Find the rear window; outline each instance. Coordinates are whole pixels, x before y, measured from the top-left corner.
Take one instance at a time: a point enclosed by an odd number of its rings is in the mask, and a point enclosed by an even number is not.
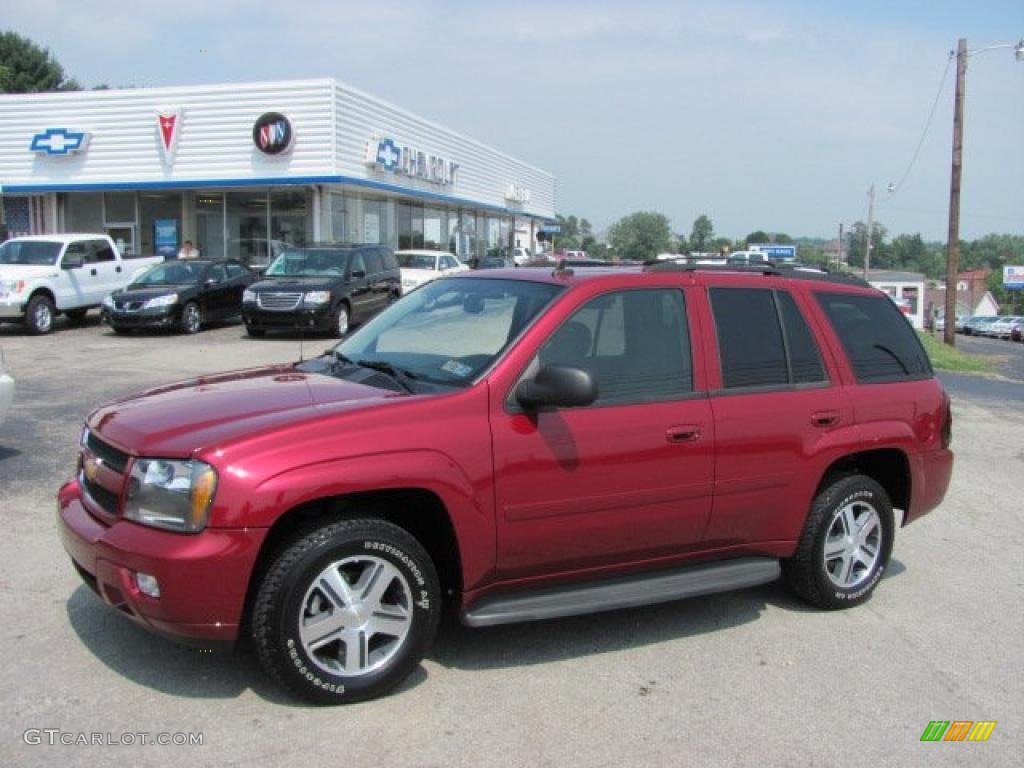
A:
[[[858,383],[882,383],[931,377],[933,373],[928,357],[911,325],[891,300],[886,295],[865,295],[818,293],[817,298],[844,348]]]

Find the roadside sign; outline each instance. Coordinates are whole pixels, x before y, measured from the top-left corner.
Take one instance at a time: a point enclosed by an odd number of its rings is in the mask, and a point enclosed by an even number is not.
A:
[[[539,231],[544,233],[551,234],[558,234],[562,231],[560,225],[556,224],[544,224],[539,227]]]
[[[1003,267],[1003,284],[1006,289],[1024,289],[1024,266],[1015,266],[1007,265]]]
[[[770,259],[787,260],[795,260],[797,255],[797,250],[795,245],[772,244],[749,244],[748,249],[766,254]]]

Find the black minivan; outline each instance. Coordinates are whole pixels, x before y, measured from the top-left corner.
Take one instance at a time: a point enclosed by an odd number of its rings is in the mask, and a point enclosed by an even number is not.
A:
[[[265,270],[262,280],[246,289],[243,298],[243,319],[249,336],[262,336],[269,330],[308,330],[329,332],[336,336],[343,336],[353,324],[366,321],[401,296],[401,282],[399,266],[390,247],[373,244],[324,244],[289,247],[281,252]]]

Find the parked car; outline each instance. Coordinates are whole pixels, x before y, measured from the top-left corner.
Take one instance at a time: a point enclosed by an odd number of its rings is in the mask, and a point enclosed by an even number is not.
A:
[[[397,260],[389,247],[379,245],[317,244],[283,251],[265,271],[262,280],[247,288],[243,296],[243,318],[248,334],[255,337],[263,336],[269,330],[308,330],[328,332],[341,337],[348,332],[351,324],[368,320],[401,295],[401,279]]]
[[[394,253],[400,267],[402,292],[406,293],[419,287],[429,281],[441,276],[469,270],[469,266],[465,265],[452,254],[448,252],[425,250],[401,250]]]
[[[1011,330],[1011,340],[1018,342],[1024,341],[1024,322],[1020,322],[1015,324]]]
[[[114,292],[105,298],[102,305],[102,316],[115,332],[125,333],[137,328],[168,328],[191,334],[198,333],[206,322],[240,317],[244,290],[258,279],[256,274],[236,260],[219,261],[202,259],[169,261],[155,266],[140,275],[124,289]]]
[[[495,255],[486,257],[479,262],[477,269],[515,268],[519,265],[513,257],[501,255]],[[524,261],[523,264],[528,263]]]
[[[1016,316],[1000,316],[994,321],[981,327],[984,335],[994,338],[1007,339],[1011,339],[1013,328],[1024,319]]]
[[[896,529],[922,517],[942,502],[953,470],[951,405],[916,334],[891,301],[856,277],[807,269],[667,265],[616,270],[484,270],[431,280],[323,355],[307,362],[211,375],[142,392],[94,410],[86,420],[74,476],[58,492],[58,530],[82,580],[125,616],[146,628],[211,648],[247,637],[265,670],[292,691],[319,703],[344,703],[381,695],[411,674],[430,647],[446,603],[471,627],[539,620],[671,600],[785,579],[798,596],[821,609],[844,609],[867,601],[888,567]]]
[[[983,330],[984,326],[997,320],[998,316],[972,316],[964,321],[963,326],[963,333],[966,335],[984,335]]]
[[[90,308],[99,307],[107,294],[126,285],[138,274],[152,265],[164,261],[160,256],[125,259],[109,236],[97,234],[55,234],[12,238],[0,244],[0,322],[22,322],[30,334],[40,335],[52,332],[55,316],[61,312],[76,322],[82,320]]]
[[[15,386],[13,379],[5,370],[4,357],[2,350],[0,350],[0,426],[4,423],[13,401]]]
[[[257,274],[262,274],[274,259],[291,246],[286,242],[281,240],[262,238],[242,238],[229,240],[227,246],[227,256],[235,258]]]

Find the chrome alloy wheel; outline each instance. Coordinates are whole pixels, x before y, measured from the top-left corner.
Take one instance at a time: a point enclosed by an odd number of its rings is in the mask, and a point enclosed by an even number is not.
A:
[[[43,334],[47,333],[51,330],[53,322],[53,311],[50,304],[46,301],[40,301],[33,307],[31,320],[38,332]]]
[[[299,619],[299,636],[305,652],[315,664],[328,673],[344,677],[354,677],[373,672],[388,663],[401,649],[410,631],[413,615],[412,591],[404,575],[388,561],[373,556],[361,555],[332,563],[314,579],[302,602]]]
[[[838,510],[829,524],[823,550],[824,566],[830,580],[835,586],[845,589],[850,589],[858,586],[869,578],[881,557],[883,532],[879,515],[874,506],[861,500],[855,500],[843,506]]]
[[[337,336],[341,337],[347,334],[349,330],[349,314],[347,306],[343,304],[339,306],[336,318],[336,332]]]
[[[195,334],[201,329],[201,315],[199,307],[194,302],[190,302],[182,309],[182,318],[181,322],[184,332],[190,334]]]

